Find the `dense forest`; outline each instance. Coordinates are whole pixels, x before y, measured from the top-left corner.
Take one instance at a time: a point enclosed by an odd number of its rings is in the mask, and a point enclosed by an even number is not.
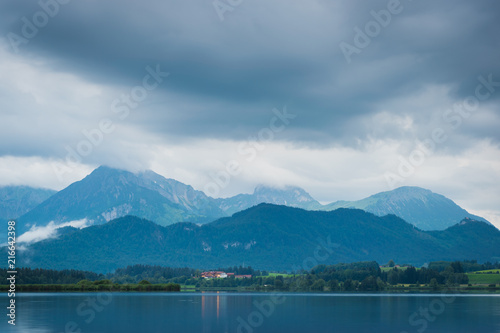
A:
[[[94,281],[106,278],[103,274],[99,274],[87,271],[71,270],[60,270],[62,271],[43,269],[17,268],[16,283],[17,284],[69,284],[76,283],[82,280]],[[8,278],[7,269],[0,269],[0,277],[1,281],[0,284],[7,284],[7,276]]]
[[[76,270],[64,270],[60,271],[45,269],[17,268],[17,284],[75,284],[83,280],[91,281],[92,282],[106,279],[118,284],[135,283],[146,280],[154,284],[185,282],[188,278],[199,278],[202,271],[189,268],[177,268],[143,265],[135,265],[117,269],[114,273],[104,274],[98,274],[93,272]],[[257,276],[268,273],[255,270],[250,267],[235,266],[226,268],[216,268],[217,271],[233,272],[237,275],[250,275]],[[0,269],[0,284],[7,284],[7,269]]]
[[[30,285],[25,290],[78,290],[87,291],[110,290],[122,291],[135,290],[177,290],[181,284],[199,289],[234,288],[243,288],[253,290],[312,291],[382,291],[397,285],[425,285],[431,288],[469,283],[467,272],[492,269],[500,269],[500,263],[488,263],[480,264],[475,261],[449,262],[432,262],[427,267],[417,268],[412,266],[398,267],[391,261],[382,269],[376,261],[328,265],[319,265],[310,270],[282,274],[256,270],[250,267],[236,267],[218,268],[213,270],[233,273],[237,275],[251,275],[251,278],[240,278],[230,277],[222,279],[205,279],[201,277],[202,271],[189,268],[177,268],[142,265],[129,266],[105,275],[86,271],[68,270],[58,271],[41,269],[19,268],[17,276],[17,285]],[[7,284],[7,269],[0,269],[0,278],[3,284]],[[35,285],[60,285],[56,288],[38,287]],[[61,285],[72,285],[66,287]]]
[[[271,271],[294,270],[319,249],[329,254],[320,261],[314,259],[305,268],[309,270],[318,263],[331,264],[374,260],[381,263],[393,259],[400,263],[407,263],[419,267],[431,261],[476,259],[482,262],[498,260],[500,244],[500,231],[487,223],[468,220],[442,231],[422,231],[393,215],[381,217],[355,209],[340,209],[330,212],[307,211],[290,207],[262,204],[247,210],[202,226],[190,223],[177,223],[166,227],[132,216],[122,217],[105,224],[79,229],[63,230],[58,237],[35,243],[18,257],[18,267],[42,267],[48,269],[74,269],[91,271],[106,274],[127,266],[139,264],[173,267],[190,267],[208,270],[213,268],[238,265],[243,262],[250,266]],[[102,244],[106,244],[106,251],[102,251]]]

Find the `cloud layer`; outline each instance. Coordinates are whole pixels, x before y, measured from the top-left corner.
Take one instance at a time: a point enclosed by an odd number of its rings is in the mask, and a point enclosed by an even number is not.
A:
[[[17,242],[22,245],[25,245],[41,241],[45,239],[52,238],[57,236],[57,230],[64,227],[84,228],[88,226],[88,220],[84,219],[80,220],[62,223],[56,225],[52,220],[48,225],[39,227],[34,226],[28,231],[18,237]]]
[[[500,4],[495,0],[465,1],[323,1],[242,1],[227,11],[218,13],[211,1],[71,1],[43,0],[39,2],[4,1],[0,6],[0,121],[3,126],[0,135],[0,184],[26,184],[60,189],[88,173],[93,167],[104,164],[136,171],[151,168],[201,189],[233,159],[243,165],[243,171],[219,192],[222,196],[250,190],[257,183],[301,185],[320,200],[355,199],[390,188],[387,173],[400,177],[396,185],[418,185],[446,195],[475,212],[483,211],[500,221],[499,192],[492,184],[500,177],[500,62]],[[275,124],[284,130],[273,130],[274,109],[283,110],[284,105],[294,118]],[[432,152],[417,160],[422,141],[434,140]],[[401,159],[412,162],[414,170],[401,178]]]

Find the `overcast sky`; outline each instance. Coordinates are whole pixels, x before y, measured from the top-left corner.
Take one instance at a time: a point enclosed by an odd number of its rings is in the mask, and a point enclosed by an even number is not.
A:
[[[396,1],[258,0],[76,1],[60,0],[24,1],[8,0],[0,2],[0,185],[24,185],[62,189],[103,164],[135,171],[150,169],[212,195],[224,197],[252,190],[257,184],[301,186],[319,201],[353,200],[404,185],[420,186],[447,196],[472,213],[485,217],[500,227],[500,2],[495,0],[453,1],[410,0]]]

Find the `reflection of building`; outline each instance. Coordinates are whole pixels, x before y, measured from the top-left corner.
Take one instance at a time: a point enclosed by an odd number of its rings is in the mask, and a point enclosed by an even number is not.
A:
[[[219,319],[221,314],[221,309],[225,314],[227,311],[227,297],[221,297],[220,293],[221,292],[217,291],[216,295],[210,294],[204,296],[205,292],[202,292],[201,300],[201,304],[202,318],[205,319],[215,318]]]

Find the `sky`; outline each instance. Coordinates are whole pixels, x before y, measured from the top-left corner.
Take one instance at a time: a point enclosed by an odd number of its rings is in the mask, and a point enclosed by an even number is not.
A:
[[[0,185],[26,185],[59,190],[82,178],[101,164],[137,172],[148,169],[190,185],[216,198],[251,192],[256,185],[300,186],[323,204],[339,200],[355,200],[401,186],[419,186],[444,195],[472,213],[483,216],[500,228],[500,2],[493,0],[464,1],[396,0],[377,1],[275,0],[207,0],[85,1],[57,0],[25,1],[8,0],[0,2]]]

